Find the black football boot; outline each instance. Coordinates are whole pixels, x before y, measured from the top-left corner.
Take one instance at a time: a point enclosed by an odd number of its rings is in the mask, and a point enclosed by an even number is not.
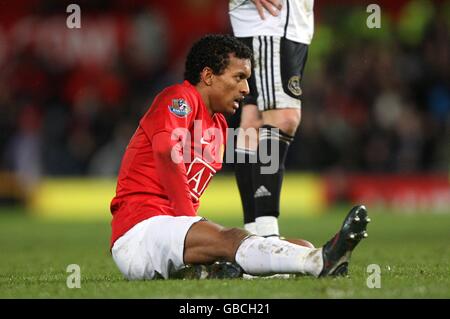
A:
[[[348,273],[348,265],[352,252],[361,240],[369,236],[366,229],[370,219],[367,214],[367,211],[364,205],[359,205],[352,208],[346,217],[339,232],[322,247],[323,267],[319,277],[332,276],[346,276]]]

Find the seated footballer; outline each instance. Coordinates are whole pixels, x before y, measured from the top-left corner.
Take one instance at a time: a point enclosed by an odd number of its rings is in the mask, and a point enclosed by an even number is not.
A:
[[[279,237],[261,237],[250,233],[243,229],[224,227],[197,215],[200,199],[212,177],[221,169],[226,136],[227,123],[223,114],[234,114],[245,96],[250,92],[247,80],[251,76],[252,51],[234,37],[225,35],[207,35],[193,45],[187,57],[184,82],[168,87],[156,96],[150,108],[142,118],[136,131],[130,141],[122,160],[115,196],[111,202],[112,224],[111,251],[114,261],[125,278],[132,280],[176,278],[180,271],[189,267],[212,265],[222,263],[240,270],[236,273],[260,276],[275,274],[304,274],[317,277],[343,275],[347,274],[350,255],[357,244],[367,236],[366,228],[369,221],[365,207],[361,205],[353,207],[346,217],[341,228],[324,246],[317,248],[305,240],[286,240]]]

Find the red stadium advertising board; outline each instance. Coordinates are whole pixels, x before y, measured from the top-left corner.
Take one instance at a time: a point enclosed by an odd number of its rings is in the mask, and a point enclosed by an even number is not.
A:
[[[327,178],[327,197],[330,203],[340,200],[345,200],[356,203],[363,203],[380,208],[389,208],[401,212],[445,212],[450,213],[450,185],[449,178],[444,175],[378,175],[374,176],[368,175],[350,175],[346,176],[334,176]]]

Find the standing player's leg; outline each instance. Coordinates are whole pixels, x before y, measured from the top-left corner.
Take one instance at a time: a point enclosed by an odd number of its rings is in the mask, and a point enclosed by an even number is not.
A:
[[[263,125],[259,135],[259,145],[258,154],[265,153],[272,161],[276,161],[276,172],[269,174],[262,174],[262,168],[266,165],[258,157],[258,163],[254,167],[253,179],[255,191],[255,222],[258,235],[267,236],[279,236],[278,219],[280,212],[280,198],[287,154],[289,146],[301,121],[301,104],[300,97],[302,93],[300,83],[307,57],[308,45],[294,42],[281,37],[259,37],[260,41],[254,44],[260,49],[255,50],[255,59],[259,60],[260,70],[255,72],[256,77],[261,80],[256,80],[257,91],[262,93],[258,95],[258,107],[262,111]],[[275,144],[279,147],[272,150],[271,145]],[[266,149],[261,150],[262,146]]]
[[[236,180],[239,191],[243,209],[244,224],[244,228],[251,233],[256,233],[255,220],[255,209],[253,171],[256,164],[257,158],[258,133],[259,129],[262,125],[262,119],[257,105],[258,93],[255,80],[255,62],[252,65],[252,74],[248,81],[250,92],[245,98],[243,102],[243,106],[241,110],[240,129],[237,138],[235,150],[235,172]],[[252,49],[254,40],[253,36],[246,38],[239,38],[242,42]]]
[[[248,104],[243,106],[241,113],[240,127],[235,148],[235,176],[243,208],[244,228],[248,231],[256,234],[255,217],[255,208],[254,195],[255,191],[253,183],[253,167],[256,163],[256,156],[258,141],[258,131],[262,124],[261,116],[255,104]]]
[[[279,236],[278,219],[280,212],[280,201],[282,185],[284,176],[286,159],[290,143],[293,141],[296,130],[300,122],[300,109],[291,108],[287,109],[268,110],[263,112],[263,125],[260,131],[260,134],[258,154],[263,154],[271,159],[272,165],[278,169],[273,173],[264,173],[260,170],[266,165],[260,159],[254,167],[253,177],[255,192],[255,218],[256,234],[263,236]],[[273,149],[272,147],[276,142],[277,148]]]

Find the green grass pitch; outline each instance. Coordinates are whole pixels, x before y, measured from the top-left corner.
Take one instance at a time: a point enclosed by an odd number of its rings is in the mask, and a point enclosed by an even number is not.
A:
[[[370,211],[372,222],[368,227],[369,237],[360,244],[353,253],[348,278],[332,278],[318,279],[307,277],[299,277],[291,279],[225,280],[180,280],[133,282],[124,280],[112,261],[108,249],[110,231],[109,222],[57,222],[31,218],[19,212],[14,213],[0,210],[0,298],[290,298],[450,298],[450,215],[404,215]],[[280,224],[281,232],[287,236],[308,239],[317,246],[323,244],[338,228],[348,208],[337,208],[322,216],[296,217],[292,212],[281,218]],[[66,269],[69,264],[78,264],[81,269],[81,289],[69,289],[66,285],[67,275]],[[366,267],[372,263],[381,266],[381,288],[367,288],[368,271]],[[239,226],[241,221],[237,215],[230,218],[222,217],[215,220],[227,226]]]

